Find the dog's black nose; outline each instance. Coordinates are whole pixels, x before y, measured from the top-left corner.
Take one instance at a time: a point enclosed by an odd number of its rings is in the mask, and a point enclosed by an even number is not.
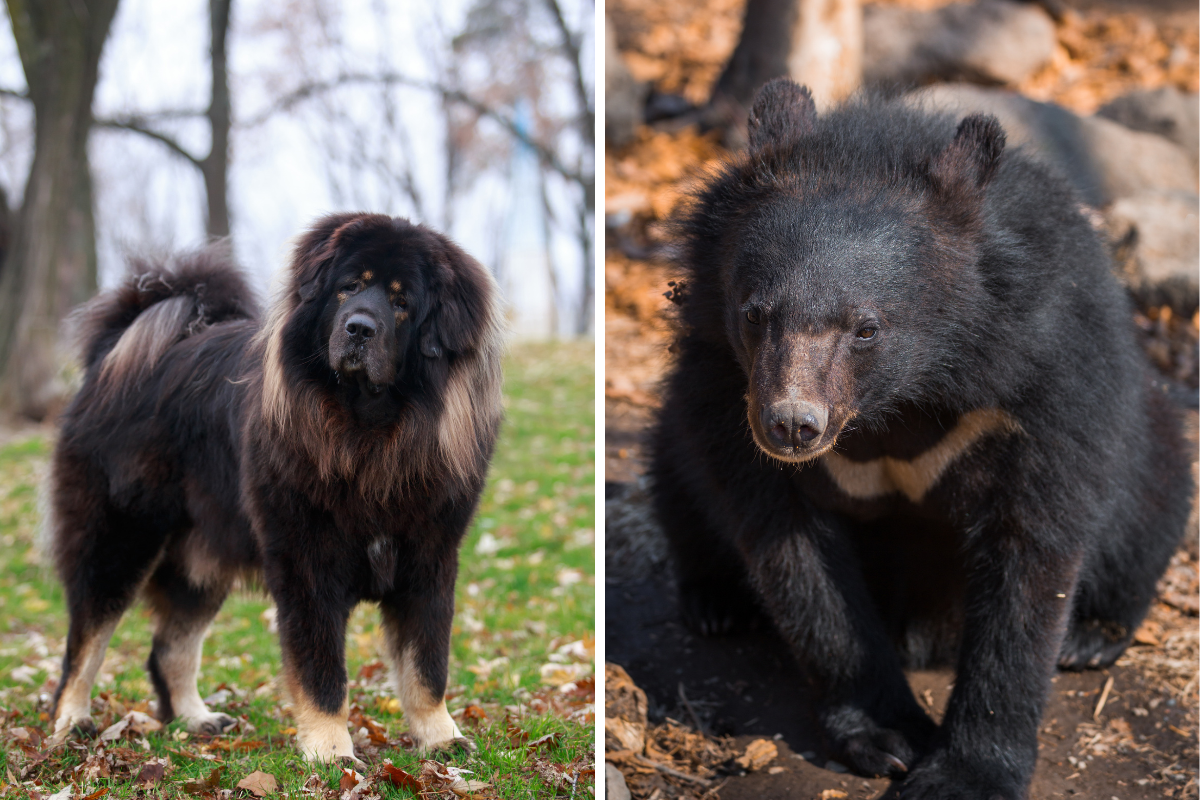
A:
[[[367,315],[362,313],[354,313],[347,321],[345,325],[346,332],[355,340],[364,340],[372,338],[376,333],[377,329],[375,321]]]

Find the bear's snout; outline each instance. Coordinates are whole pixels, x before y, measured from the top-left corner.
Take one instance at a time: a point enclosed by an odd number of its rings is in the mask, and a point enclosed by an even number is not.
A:
[[[828,423],[828,409],[814,403],[785,401],[764,406],[761,413],[762,428],[775,446],[782,448],[794,448],[802,451],[817,442],[825,431]]]

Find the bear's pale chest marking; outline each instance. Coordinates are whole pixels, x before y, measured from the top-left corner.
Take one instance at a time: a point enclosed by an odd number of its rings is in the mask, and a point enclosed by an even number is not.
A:
[[[819,459],[836,484],[846,495],[856,499],[871,499],[898,492],[914,503],[920,503],[928,491],[937,484],[948,467],[982,438],[992,433],[1019,431],[1021,426],[1012,416],[999,409],[978,409],[961,416],[953,428],[927,450],[908,460],[884,456],[867,461],[855,461],[833,451],[825,453]]]

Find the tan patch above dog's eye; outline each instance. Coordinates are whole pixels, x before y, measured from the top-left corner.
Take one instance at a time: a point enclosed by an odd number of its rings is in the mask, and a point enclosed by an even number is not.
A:
[[[399,293],[402,289],[402,283],[398,280],[393,280],[389,285],[390,291]]]
[[[369,281],[373,279],[373,272],[369,270],[365,271],[361,274],[361,280],[365,282]]]

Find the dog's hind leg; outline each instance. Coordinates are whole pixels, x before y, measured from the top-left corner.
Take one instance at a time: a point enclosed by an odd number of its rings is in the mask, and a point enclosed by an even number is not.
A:
[[[445,748],[454,744],[470,745],[447,711],[444,695],[447,684],[450,637],[454,605],[453,594],[455,568],[431,568],[443,575],[412,577],[412,583],[420,587],[419,591],[390,594],[381,603],[382,620],[386,639],[386,647],[393,683],[411,734],[420,750],[427,752]]]
[[[103,660],[108,643],[122,615],[132,603],[152,563],[159,556],[161,540],[148,527],[117,513],[95,512],[87,508],[66,508],[60,503],[57,509],[55,556],[59,573],[64,585],[70,620],[63,665],[63,677],[55,694],[53,709],[55,739],[62,742],[74,729],[86,735],[95,735],[95,726],[90,717],[90,699],[92,687]]]
[[[197,686],[203,643],[208,628],[228,593],[229,581],[226,576],[215,577],[211,585],[196,587],[173,560],[165,560],[156,570],[146,587],[146,595],[155,613],[156,625],[152,648],[147,667],[158,697],[158,718],[166,723],[177,717],[185,720],[187,729],[192,732],[218,734],[235,723],[234,719],[226,714],[210,711],[201,698]]]

